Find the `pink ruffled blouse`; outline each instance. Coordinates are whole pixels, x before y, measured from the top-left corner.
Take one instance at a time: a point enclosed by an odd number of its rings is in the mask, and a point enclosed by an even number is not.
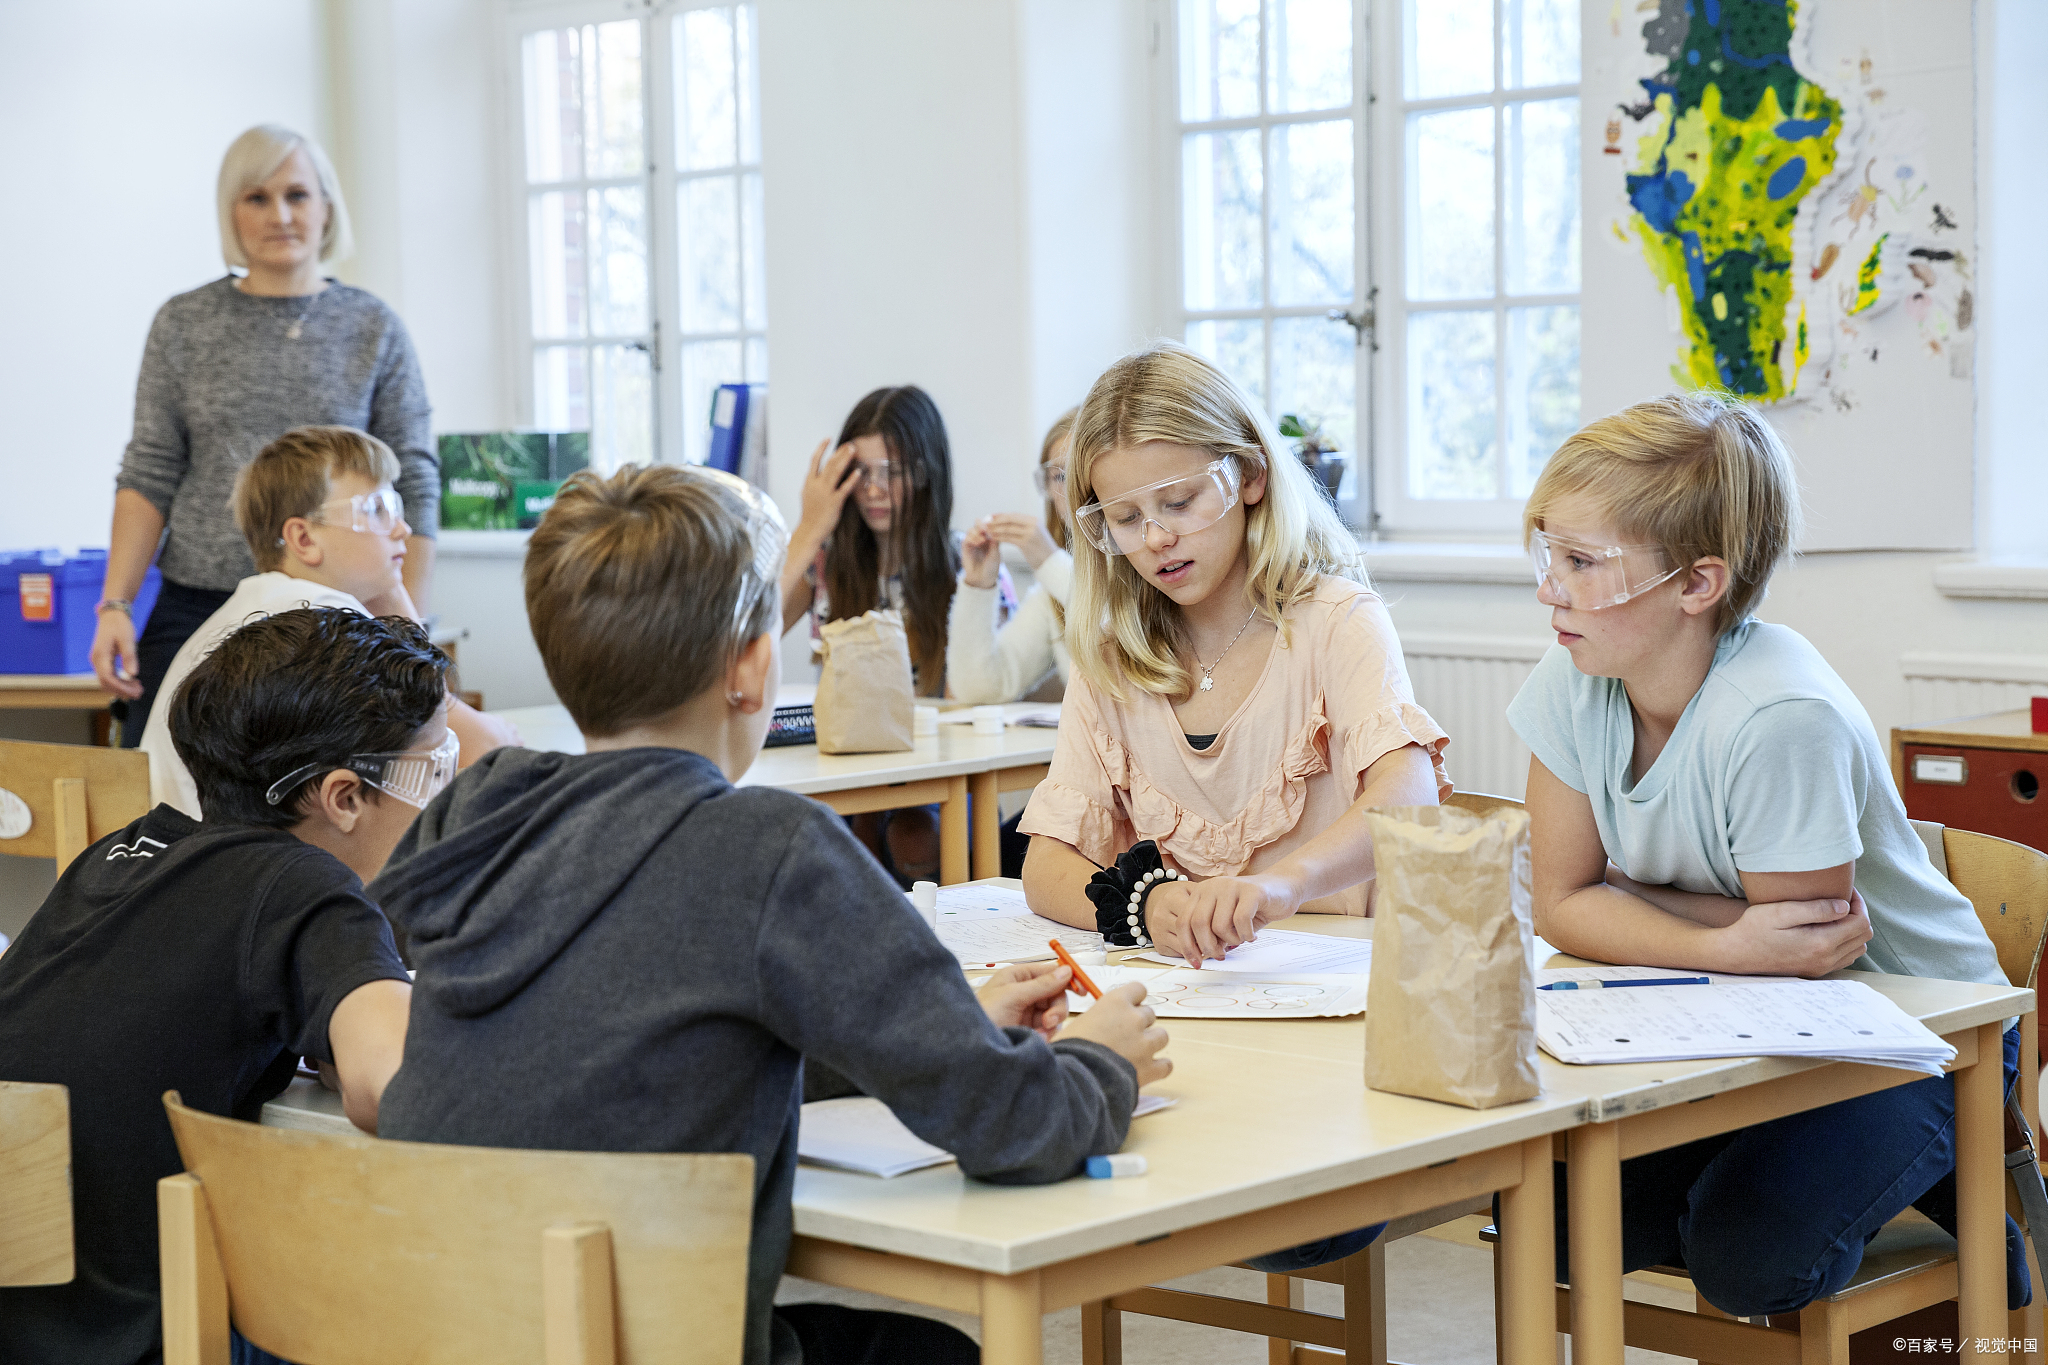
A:
[[[1452,791],[1441,756],[1450,739],[1413,698],[1397,634],[1377,593],[1347,580],[1324,576],[1311,597],[1287,611],[1288,642],[1275,642],[1259,681],[1204,752],[1190,746],[1167,698],[1133,688],[1121,704],[1095,689],[1077,670],[1069,684],[1049,776],[1036,787],[1019,829],[1060,839],[1102,865],[1141,839],[1155,839],[1170,864],[1199,878],[1253,872],[1276,863],[1338,819],[1358,797],[1366,770],[1381,756],[1411,743],[1431,756],[1440,800]],[[1370,879],[1302,907],[1305,911],[1370,915],[1374,882]]]

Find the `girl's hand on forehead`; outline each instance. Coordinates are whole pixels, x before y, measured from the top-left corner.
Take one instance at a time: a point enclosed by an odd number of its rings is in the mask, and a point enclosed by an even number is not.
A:
[[[814,453],[801,492],[800,521],[817,526],[836,522],[847,499],[859,483],[861,476],[854,445],[848,442],[826,456],[831,442],[821,441]]]

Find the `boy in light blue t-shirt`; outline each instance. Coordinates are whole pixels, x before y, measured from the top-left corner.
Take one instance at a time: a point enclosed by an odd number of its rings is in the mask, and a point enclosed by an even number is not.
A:
[[[1687,393],[1640,404],[1582,428],[1552,458],[1526,505],[1525,532],[1557,641],[1509,708],[1509,719],[1533,753],[1528,791],[1536,931],[1561,950],[1601,961],[1734,973],[1816,976],[1844,968],[1999,985],[2005,978],[1971,905],[1934,867],[1909,823],[1867,713],[1815,649],[1794,631],[1750,615],[1799,533],[1797,490],[1786,449],[1756,412],[1712,395]],[[1954,1084],[1939,1076],[1623,1163],[1624,1269],[1683,1263],[1708,1301],[1734,1316],[1792,1312],[1847,1285],[1871,1237],[1910,1203],[1954,1233]],[[2031,1298],[2016,1226],[2008,1219],[2008,1300],[2016,1307]],[[2017,1030],[2006,1035],[2007,1087],[2016,1075]],[[1560,1189],[1560,1267],[1566,1232]]]

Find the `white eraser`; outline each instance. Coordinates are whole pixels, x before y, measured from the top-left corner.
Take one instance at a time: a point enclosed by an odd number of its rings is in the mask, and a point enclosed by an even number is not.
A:
[[[1086,1174],[1093,1179],[1107,1179],[1143,1175],[1147,1173],[1148,1165],[1145,1155],[1134,1153],[1119,1153],[1115,1154],[1089,1157],[1086,1164]]]

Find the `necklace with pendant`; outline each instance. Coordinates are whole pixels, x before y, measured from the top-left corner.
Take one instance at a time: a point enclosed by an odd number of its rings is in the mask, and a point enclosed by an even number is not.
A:
[[[296,341],[302,336],[303,326],[317,304],[324,290],[313,295],[302,312],[287,328],[285,335],[288,340]]]
[[[1198,655],[1196,661],[1203,674],[1198,690],[1204,691],[1213,690],[1213,671],[1221,662],[1249,626],[1258,613],[1255,607],[1233,639],[1217,657],[1215,663],[1202,665]]]

